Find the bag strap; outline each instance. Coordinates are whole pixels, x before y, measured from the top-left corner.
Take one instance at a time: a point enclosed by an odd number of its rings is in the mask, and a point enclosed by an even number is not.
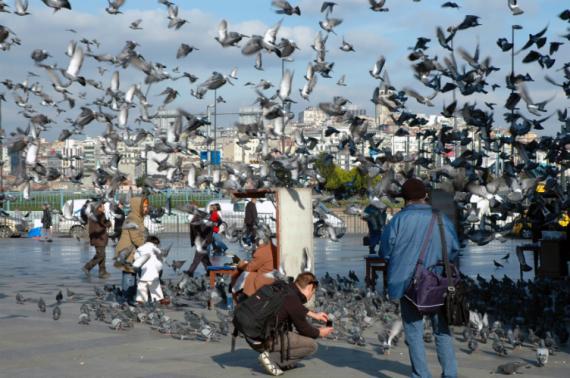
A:
[[[417,264],[419,264],[423,265],[424,262],[427,249],[433,229],[436,218],[436,217],[435,213],[433,213],[431,218],[430,223],[422,244],[420,251],[421,251],[418,260]]]
[[[447,276],[448,290],[450,292],[454,292],[455,288],[453,282],[453,277],[452,277],[450,265],[448,257],[447,245],[441,212],[437,211],[434,211],[435,214],[437,214],[439,233],[440,231],[440,236],[442,249],[442,253],[445,270],[446,278]]]

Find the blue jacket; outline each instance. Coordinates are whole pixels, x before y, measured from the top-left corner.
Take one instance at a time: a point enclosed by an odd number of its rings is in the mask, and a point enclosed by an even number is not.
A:
[[[391,299],[399,299],[404,296],[405,290],[409,287],[420,253],[420,249],[427,232],[432,215],[432,209],[430,205],[424,204],[413,204],[407,206],[393,217],[385,227],[382,234],[380,255],[388,261],[388,294]],[[432,236],[427,248],[424,266],[429,267],[442,260],[441,243],[437,219],[432,231]],[[442,213],[448,251],[449,261],[455,261],[458,255],[459,245],[458,238],[452,222]]]

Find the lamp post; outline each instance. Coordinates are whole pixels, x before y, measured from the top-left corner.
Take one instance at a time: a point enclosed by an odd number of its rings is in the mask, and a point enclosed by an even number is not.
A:
[[[511,51],[511,77],[510,81],[511,89],[511,95],[514,93],[515,87],[514,60],[515,52],[515,30],[521,30],[522,26],[515,24],[511,28],[512,33],[511,38],[511,42],[512,46]],[[514,145],[515,143],[514,136],[511,132],[511,160],[514,165]],[[514,118],[514,106],[511,110],[511,130],[513,130],[515,121]]]
[[[4,101],[4,97],[2,93],[0,96],[0,192],[4,192],[3,181],[3,176],[4,158],[3,147],[4,131],[2,127],[2,102]]]

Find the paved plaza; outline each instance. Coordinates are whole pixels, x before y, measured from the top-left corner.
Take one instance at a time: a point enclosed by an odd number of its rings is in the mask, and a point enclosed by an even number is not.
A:
[[[93,286],[102,287],[104,283],[119,284],[120,272],[110,267],[111,277],[105,281],[94,278],[86,279],[78,269],[94,254],[86,242],[65,238],[56,238],[52,244],[30,239],[9,239],[0,241],[0,270],[0,377],[240,377],[265,376],[256,361],[257,354],[249,349],[243,339],[238,340],[237,351],[230,353],[230,337],[225,337],[219,342],[179,341],[154,331],[147,324],[136,324],[134,328],[126,331],[113,331],[104,322],[92,321],[90,325],[78,325],[79,308],[84,299],[93,298]],[[314,357],[302,362],[305,367],[285,373],[290,377],[407,377],[410,372],[408,356],[403,340],[387,354],[380,354],[380,346],[374,326],[364,332],[368,344],[364,347],[353,346],[344,341],[320,341],[319,351]],[[525,377],[568,377],[570,359],[567,348],[550,357],[547,368],[536,368],[534,352],[528,348],[510,352],[508,357],[500,358],[492,351],[490,343],[480,346],[480,350],[469,355],[466,344],[462,342],[461,329],[457,329],[456,353],[461,377],[486,377],[500,364],[515,360],[526,361],[530,367],[523,370]],[[362,237],[349,235],[337,243],[326,240],[315,240],[317,276],[323,275],[325,271],[342,274],[354,269],[361,278],[364,268],[362,259],[367,250],[360,245]],[[518,276],[514,247],[518,241],[508,241],[504,244],[497,242],[485,247],[471,247],[464,251],[461,263],[463,271],[468,274],[479,272],[487,278],[492,274]],[[170,259],[191,259],[194,253],[189,249],[187,235],[162,236],[164,245],[173,244]],[[66,298],[61,306],[62,316],[57,322],[52,319],[50,305],[54,303],[57,292],[68,287],[76,293],[77,299],[71,303]],[[47,313],[40,313],[35,303],[17,304],[15,298],[17,291],[27,298],[37,299],[42,296],[48,305]],[[433,376],[438,376],[440,372],[433,343],[426,346]],[[511,257],[505,268],[498,271],[492,270],[492,260],[503,256],[511,250]],[[180,319],[183,312],[170,309],[166,312],[174,319]],[[196,311],[213,318],[213,312],[197,306]],[[168,266],[165,270],[165,278],[174,278],[174,273]],[[110,260],[113,251],[109,246],[107,253]]]

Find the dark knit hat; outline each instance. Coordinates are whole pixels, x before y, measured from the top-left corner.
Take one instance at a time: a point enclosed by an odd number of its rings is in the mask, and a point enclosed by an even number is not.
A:
[[[402,186],[401,195],[406,201],[423,199],[427,194],[425,185],[422,181],[416,178],[411,178],[406,181]]]

